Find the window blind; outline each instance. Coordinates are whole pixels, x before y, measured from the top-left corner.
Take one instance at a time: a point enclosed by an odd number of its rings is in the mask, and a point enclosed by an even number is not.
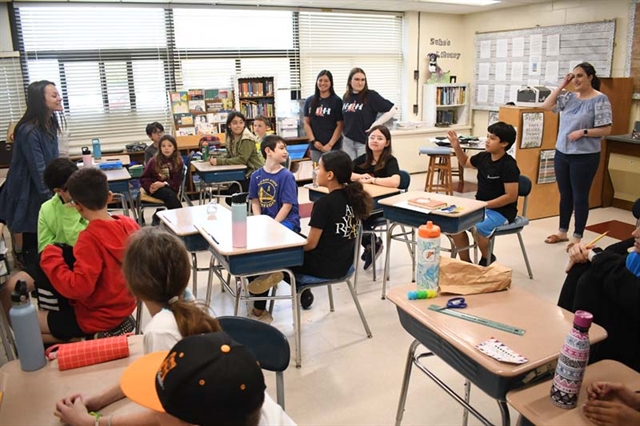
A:
[[[10,123],[17,123],[23,114],[26,108],[19,53],[8,53],[0,54],[0,140],[5,140]]]
[[[302,94],[306,98],[314,93],[316,77],[320,70],[326,69],[332,72],[335,91],[341,97],[345,92],[349,71],[355,67],[360,67],[365,71],[369,88],[376,91],[399,107],[402,95],[402,23],[402,16],[397,14],[376,14],[340,13],[301,11],[299,15],[300,67]]]

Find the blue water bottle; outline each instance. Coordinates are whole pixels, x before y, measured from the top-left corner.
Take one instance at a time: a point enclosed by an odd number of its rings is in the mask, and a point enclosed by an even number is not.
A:
[[[11,295],[12,306],[9,313],[14,333],[19,360],[23,371],[35,371],[45,366],[46,362],[43,343],[37,316],[36,308],[30,303],[26,281],[19,280],[14,290]]]
[[[100,140],[97,138],[93,138],[92,141],[93,153],[94,159],[101,159],[101,149]]]

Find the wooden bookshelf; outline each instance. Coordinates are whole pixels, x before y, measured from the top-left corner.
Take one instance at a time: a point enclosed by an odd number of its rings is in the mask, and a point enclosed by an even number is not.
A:
[[[423,119],[427,127],[467,125],[469,121],[469,89],[467,84],[425,84],[423,87]]]
[[[272,130],[276,130],[276,117],[275,94],[276,88],[274,76],[241,76],[237,78],[237,85],[236,89],[238,109],[246,118],[247,122],[247,126],[253,133],[253,120],[258,116],[263,116],[269,120],[269,126]]]

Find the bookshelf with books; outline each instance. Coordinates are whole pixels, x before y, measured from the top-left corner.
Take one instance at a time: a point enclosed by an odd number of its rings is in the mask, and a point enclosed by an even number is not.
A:
[[[444,127],[469,124],[469,89],[467,84],[425,84],[423,87],[423,120],[427,127]]]
[[[253,120],[258,116],[263,116],[269,120],[269,125],[272,130],[276,130],[276,116],[275,97],[276,89],[274,76],[241,76],[237,78],[237,86],[236,90],[237,96],[238,110],[245,116],[249,130],[253,131]]]

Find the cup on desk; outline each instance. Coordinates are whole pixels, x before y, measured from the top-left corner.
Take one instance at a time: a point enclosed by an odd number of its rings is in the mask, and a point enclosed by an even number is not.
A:
[[[82,147],[82,153],[83,167],[87,168],[93,166],[93,164],[91,152],[88,148],[89,147]]]

